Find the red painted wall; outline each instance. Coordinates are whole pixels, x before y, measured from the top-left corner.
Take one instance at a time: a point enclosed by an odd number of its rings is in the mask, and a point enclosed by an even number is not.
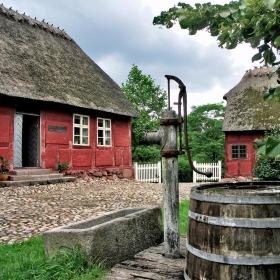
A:
[[[13,161],[13,149],[14,129],[14,109],[11,107],[0,105],[0,155],[7,159],[12,163]]]
[[[243,177],[254,177],[252,172],[256,161],[255,151],[253,145],[255,140],[264,136],[263,132],[254,131],[248,132],[225,132],[225,156],[226,170],[225,177],[229,178],[234,177],[242,176]],[[247,159],[231,159],[231,146],[235,144],[238,145],[238,144],[242,145],[243,144],[247,146]]]
[[[90,146],[77,146],[73,145],[73,113],[60,113],[48,111],[41,112],[41,113],[41,133],[42,137],[41,142],[41,151],[42,159],[41,166],[47,168],[56,168],[58,162],[68,161],[72,169],[81,170],[88,170],[96,168],[100,169],[113,168],[117,169],[132,168],[131,149],[131,124],[129,118],[124,119],[115,116],[110,118],[112,126],[112,147],[102,147],[97,145],[97,129],[96,122],[97,116],[90,116]],[[51,132],[47,130],[50,125],[55,126],[66,127],[67,131],[65,132]],[[97,117],[103,117],[102,115]]]
[[[114,116],[111,117],[112,132],[112,147],[101,147],[97,146],[97,141],[96,136],[97,132],[96,121],[97,116],[90,116],[90,146],[77,146],[73,145],[73,114],[66,112],[41,111],[40,115],[41,127],[40,139],[41,145],[41,167],[56,169],[58,162],[69,161],[71,169],[80,170],[90,170],[95,168],[102,169],[108,169],[108,168],[120,170],[125,169],[132,169],[131,146],[131,123],[129,118]],[[11,162],[11,168],[13,168],[13,157],[14,119],[15,109],[11,107],[0,105],[0,154]],[[49,126],[65,127],[67,131],[61,132],[53,132],[48,130]],[[103,117],[102,114],[97,117]]]

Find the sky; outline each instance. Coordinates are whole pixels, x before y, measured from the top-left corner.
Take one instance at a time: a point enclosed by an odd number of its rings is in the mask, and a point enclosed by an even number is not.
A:
[[[167,89],[167,82],[163,75],[168,74],[177,76],[187,85],[188,99],[188,107],[210,103],[223,102],[222,96],[239,82],[246,70],[253,68],[251,57],[256,52],[247,45],[238,46],[235,50],[228,50],[219,48],[216,39],[212,37],[206,32],[200,32],[194,36],[189,36],[187,32],[177,27],[170,29],[152,25],[153,17],[159,15],[161,11],[166,10],[180,2],[172,0],[60,0],[47,0],[43,1],[33,0],[2,0],[4,5],[32,17],[49,22],[65,30],[88,55],[120,85],[125,82],[130,69],[133,64],[137,65],[145,74],[149,74],[163,89]],[[177,84],[172,84],[172,102],[177,99],[178,89]],[[189,4],[207,2],[203,1],[188,0]],[[230,2],[222,0],[211,1],[220,4]]]

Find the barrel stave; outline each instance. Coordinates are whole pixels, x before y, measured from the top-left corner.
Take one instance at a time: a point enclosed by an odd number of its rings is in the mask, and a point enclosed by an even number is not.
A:
[[[188,264],[186,268],[186,273],[191,280],[254,280],[276,280],[280,279],[280,265],[269,265],[251,266],[231,265],[216,263],[211,262],[197,257],[188,252],[187,255]]]
[[[187,250],[186,279],[197,280],[280,280],[280,182],[249,182],[247,183],[202,185],[194,188],[191,193],[189,227]]]

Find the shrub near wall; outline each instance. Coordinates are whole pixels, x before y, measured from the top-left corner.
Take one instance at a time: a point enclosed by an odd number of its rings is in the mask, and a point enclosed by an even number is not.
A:
[[[183,156],[179,156],[178,161],[179,167],[178,174],[179,182],[192,182],[193,178],[192,177],[192,171],[187,159],[186,155],[181,155]]]
[[[148,146],[144,145],[140,145],[136,147],[135,147],[133,151],[133,160],[134,162],[143,163],[155,163],[161,160],[160,151],[160,147],[156,145],[152,145]]]
[[[256,163],[255,167],[254,168],[254,175],[261,180],[280,180],[280,160],[277,160],[265,158],[259,158]]]

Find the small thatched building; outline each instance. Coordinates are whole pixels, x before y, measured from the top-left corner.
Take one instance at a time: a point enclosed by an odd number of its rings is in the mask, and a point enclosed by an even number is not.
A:
[[[0,154],[9,160],[14,168],[29,167],[56,168],[58,163],[67,161],[73,169],[109,169],[132,170],[131,149],[131,117],[136,116],[136,111],[121,91],[118,85],[97,65],[92,61],[64,31],[51,25],[18,13],[1,5],[0,11]]]
[[[280,126],[280,103],[274,100],[268,101],[264,101],[263,96],[264,92],[269,88],[277,85],[277,76],[274,68],[263,67],[247,71],[238,85],[229,91],[224,97],[227,102],[226,114],[224,119],[223,130],[225,133],[225,148],[226,177],[238,177],[236,176],[253,177],[252,173],[255,162],[255,151],[253,146],[256,139],[264,136],[264,132]]]

